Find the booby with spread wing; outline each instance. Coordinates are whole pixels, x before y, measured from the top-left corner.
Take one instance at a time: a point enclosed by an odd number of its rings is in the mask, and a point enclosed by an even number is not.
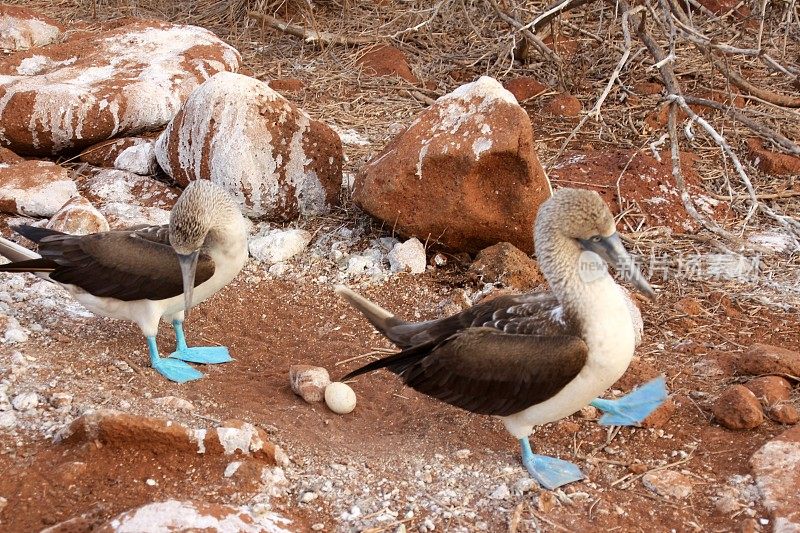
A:
[[[342,285],[335,290],[363,313],[376,328],[402,350],[349,373],[343,380],[384,367],[399,375],[407,385],[420,392],[475,413],[500,416],[509,432],[520,440],[523,464],[537,481],[549,490],[584,477],[579,468],[571,462],[533,453],[528,439],[535,426],[559,420],[590,404],[605,412],[599,423],[618,425],[637,425],[667,398],[663,376],[614,401],[597,398],[623,375],[631,360],[637,340],[630,299],[608,272],[606,264],[614,266],[626,280],[651,299],[655,294],[620,241],[611,212],[597,192],[565,188],[556,191],[538,210],[535,226],[535,245],[539,266],[553,291],[503,296],[478,304],[450,317],[418,323],[405,322]]]
[[[172,209],[169,225],[137,227],[78,236],[25,225],[14,228],[19,234],[39,244],[39,255],[4,239],[0,239],[0,253],[15,262],[0,265],[0,272],[30,272],[45,276],[66,288],[76,300],[98,315],[129,320],[137,323],[146,337],[152,367],[166,378],[181,383],[201,378],[203,374],[185,362],[212,364],[232,361],[227,347],[188,347],[182,330],[186,310],[211,296],[227,284],[240,272],[248,257],[246,223],[237,204],[223,189],[207,180],[197,180],[188,185]],[[176,337],[176,350],[168,357],[161,357],[156,342],[158,325],[161,318],[172,322]]]

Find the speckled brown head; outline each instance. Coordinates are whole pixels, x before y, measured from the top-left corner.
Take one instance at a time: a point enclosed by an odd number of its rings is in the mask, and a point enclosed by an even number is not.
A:
[[[614,218],[607,205],[596,191],[570,188],[563,188],[555,191],[552,197],[542,204],[537,214],[535,233],[537,255],[543,272],[552,286],[556,280],[567,279],[567,269],[576,269],[576,262],[581,252],[592,252],[619,271],[623,279],[632,282],[637,289],[650,298],[654,297],[653,291],[624,247],[616,229]]]
[[[169,235],[170,243],[177,254],[182,271],[187,314],[191,303],[195,273],[199,254],[209,234],[219,222],[220,217],[225,217],[234,212],[239,216],[238,208],[228,193],[222,188],[208,180],[194,180],[187,186],[173,208],[170,216]]]

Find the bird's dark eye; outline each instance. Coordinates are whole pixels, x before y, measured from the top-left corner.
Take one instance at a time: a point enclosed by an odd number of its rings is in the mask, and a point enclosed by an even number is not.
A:
[[[599,243],[601,241],[601,237],[596,235],[597,236],[593,236],[591,239],[592,242]]]

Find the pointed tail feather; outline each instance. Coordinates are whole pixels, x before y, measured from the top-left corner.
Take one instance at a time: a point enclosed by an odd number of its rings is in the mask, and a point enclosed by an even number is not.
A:
[[[397,374],[401,374],[410,365],[429,354],[431,350],[435,347],[437,342],[423,344],[410,348],[369,363],[349,373],[340,380],[345,381],[360,375],[383,368],[385,368]]]
[[[36,253],[10,240],[0,237],[0,255],[12,261],[12,263],[0,265],[0,271],[11,272],[31,272],[44,279],[50,281],[49,276],[45,273],[53,270],[53,266],[52,262],[44,259]],[[45,262],[49,263],[46,266]]]
[[[395,326],[406,323],[398,319],[391,313],[343,285],[336,285],[335,292],[347,300],[351,305],[362,313],[373,325],[377,329],[391,340],[393,340],[390,329]]]
[[[0,237],[0,255],[12,261],[22,261],[41,258],[41,256],[34,252],[10,240]]]

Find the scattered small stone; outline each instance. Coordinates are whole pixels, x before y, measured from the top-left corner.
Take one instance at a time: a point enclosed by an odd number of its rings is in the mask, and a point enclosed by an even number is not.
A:
[[[191,402],[182,398],[170,395],[153,399],[154,402],[169,410],[190,412],[195,409],[195,405]]]
[[[744,386],[736,384],[726,389],[717,399],[712,408],[715,418],[724,426],[729,429],[751,429],[757,427],[763,422],[764,418],[760,403],[754,394]]]
[[[51,395],[49,401],[50,405],[57,409],[67,408],[71,406],[73,399],[73,395],[66,393],[56,392]]]
[[[640,463],[633,463],[628,466],[631,473],[639,475],[643,474],[649,470],[648,464]]]
[[[788,400],[791,394],[791,385],[785,378],[778,376],[761,376],[747,382],[744,386],[751,390],[760,401],[764,407],[768,408],[780,402]]]
[[[424,245],[416,238],[412,238],[402,243],[397,243],[388,254],[387,258],[390,264],[390,268],[391,272],[409,272],[413,274],[424,273],[426,265],[426,258]]]
[[[457,459],[462,460],[469,458],[472,453],[469,449],[459,449],[461,450],[457,450],[454,454]]]
[[[537,501],[537,506],[539,511],[546,514],[550,513],[557,503],[557,499],[553,492],[549,491],[544,491],[539,493]]]
[[[331,384],[329,373],[325,368],[307,365],[291,365],[289,372],[290,385],[293,392],[303,398],[306,402],[311,403],[322,401],[325,396],[325,390]]]
[[[770,408],[767,413],[772,420],[785,425],[793,425],[800,422],[800,413],[794,405],[788,404],[779,404]]]
[[[312,525],[311,528],[314,531],[321,531],[325,529],[325,525],[322,523],[316,523]]]
[[[39,403],[39,397],[37,393],[33,392],[25,392],[17,395],[12,399],[12,405],[15,410],[20,411],[26,411],[35,408]]]
[[[594,420],[598,418],[599,414],[598,410],[595,406],[587,405],[579,410],[577,413],[577,416],[583,419],[590,420]]]
[[[334,412],[338,414],[347,414],[353,411],[356,405],[356,396],[352,388],[345,384],[340,382],[333,382],[325,388],[324,396],[327,406]]]
[[[510,491],[507,484],[503,483],[495,488],[489,497],[495,500],[504,500],[510,497]]]
[[[14,428],[17,422],[16,415],[13,411],[2,411],[0,414],[0,428],[9,430]]]
[[[437,267],[441,267],[439,268],[446,266],[448,262],[447,258],[444,254],[440,253],[436,253],[433,258],[433,264]]]
[[[233,476],[239,469],[243,463],[240,461],[231,461],[226,467],[223,473],[224,478],[229,478]]]
[[[152,487],[157,485],[157,481],[151,478],[148,478],[145,482],[147,485]]]
[[[645,487],[656,494],[666,497],[670,497],[678,499],[683,499],[692,494],[692,483],[689,477],[681,473],[670,470],[662,470],[646,473],[642,478],[642,482]]]
[[[677,301],[675,305],[676,309],[692,317],[698,316],[702,314],[704,310],[701,303],[697,299],[689,297],[684,297]]]
[[[300,502],[303,503],[309,503],[312,501],[316,500],[318,498],[318,494],[315,492],[311,491],[307,491],[302,494],[300,498]]]
[[[516,482],[514,485],[514,494],[523,494],[534,490],[538,488],[538,484],[533,478],[529,477],[524,477]]]
[[[251,255],[256,259],[267,263],[271,265],[285,261],[298,254],[303,251],[311,240],[311,234],[307,231],[300,229],[290,229],[282,230],[278,229],[269,232],[265,235],[251,239],[249,243],[249,250]]]
[[[557,94],[544,106],[543,110],[551,115],[565,117],[577,117],[580,113],[582,109],[582,104],[576,97],[566,94]]]

